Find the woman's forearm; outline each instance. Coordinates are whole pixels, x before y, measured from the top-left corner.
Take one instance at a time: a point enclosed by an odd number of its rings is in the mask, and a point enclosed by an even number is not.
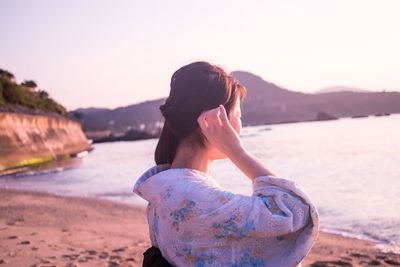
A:
[[[228,157],[243,173],[253,181],[256,177],[265,175],[268,176],[277,176],[273,172],[268,169],[264,163],[263,163],[249,152],[242,146],[229,153]]]

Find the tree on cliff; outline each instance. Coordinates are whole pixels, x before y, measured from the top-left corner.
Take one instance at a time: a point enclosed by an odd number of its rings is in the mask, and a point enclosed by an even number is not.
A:
[[[14,81],[15,79],[14,75],[10,72],[6,70],[0,69],[0,78],[3,79],[11,81]]]
[[[21,87],[22,86],[34,89],[37,88],[37,83],[35,81],[31,80],[25,80],[25,81],[21,83]]]
[[[49,98],[49,94],[44,90],[42,89],[38,91],[39,96],[41,99],[45,99]]]
[[[22,84],[17,84],[15,81],[14,75],[6,70],[0,69],[0,104],[1,110],[16,112],[20,112],[37,113],[37,111],[42,111],[50,113],[56,113],[64,116],[68,115],[66,108],[61,105],[51,98],[47,92],[42,89],[36,90],[37,86],[36,82],[32,80],[25,80]]]

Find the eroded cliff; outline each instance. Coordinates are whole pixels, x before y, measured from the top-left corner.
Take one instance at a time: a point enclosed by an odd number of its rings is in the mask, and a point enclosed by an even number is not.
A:
[[[80,123],[61,116],[32,115],[15,113],[0,112],[0,173],[7,169],[48,161],[58,158],[67,157],[91,149],[88,141],[81,128]]]

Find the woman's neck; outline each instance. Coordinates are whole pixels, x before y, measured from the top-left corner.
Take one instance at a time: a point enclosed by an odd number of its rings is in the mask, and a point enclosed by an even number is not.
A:
[[[207,149],[203,148],[199,148],[195,146],[183,143],[179,145],[174,159],[171,165],[171,168],[188,168],[197,170],[206,173],[209,171],[209,167],[212,161],[208,154]]]

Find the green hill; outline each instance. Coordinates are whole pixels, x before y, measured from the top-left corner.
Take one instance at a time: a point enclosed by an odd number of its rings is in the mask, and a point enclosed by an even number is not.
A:
[[[30,113],[36,113],[40,111],[47,113],[52,113],[59,114],[64,116],[68,116],[67,109],[52,99],[46,91],[37,88],[37,84],[31,80],[25,81],[20,84],[16,83],[14,75],[6,70],[0,69],[0,111]]]

